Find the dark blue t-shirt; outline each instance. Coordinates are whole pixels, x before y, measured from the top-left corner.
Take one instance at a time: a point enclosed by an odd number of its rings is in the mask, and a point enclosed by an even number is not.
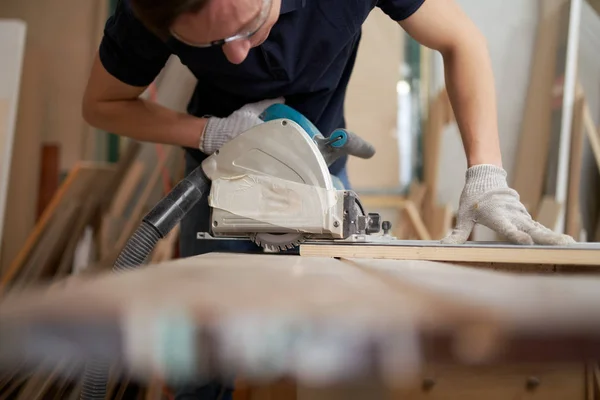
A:
[[[378,7],[395,21],[401,21],[415,12],[425,0],[282,0],[280,16],[267,39],[261,46],[251,49],[245,61],[238,65],[228,62],[221,48],[194,48],[172,39],[163,42],[146,29],[133,15],[126,0],[121,0],[115,12],[107,22],[99,51],[102,63],[109,73],[125,83],[135,86],[147,86],[157,77],[170,55],[176,55],[190,70],[199,81],[188,106],[188,113],[198,116],[210,115],[224,117],[248,103],[283,96],[288,104],[306,116],[326,136],[337,128],[345,128],[344,100],[347,87],[355,61],[363,23],[373,8]],[[198,149],[187,149],[198,160],[204,158]],[[344,164],[344,159],[331,168],[333,173]]]

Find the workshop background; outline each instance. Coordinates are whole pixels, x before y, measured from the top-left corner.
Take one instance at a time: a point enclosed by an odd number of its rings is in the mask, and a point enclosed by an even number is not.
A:
[[[81,116],[81,100],[91,63],[102,35],[102,29],[115,0],[1,0],[0,11],[0,285],[27,285],[37,281],[108,268],[145,213],[183,176],[182,150],[176,147],[133,142],[89,127]],[[581,241],[600,241],[599,187],[600,153],[600,0],[456,0],[484,33],[491,56],[495,78],[503,160],[511,186],[518,190],[525,205],[537,220],[556,230],[569,233]],[[378,153],[370,160],[350,159],[350,180],[369,211],[379,212],[392,221],[393,234],[400,238],[424,240],[442,238],[452,229],[467,163],[444,85],[443,66],[440,55],[418,45],[377,8],[365,22],[359,55],[346,100],[348,127],[374,144]],[[184,110],[194,79],[174,58],[144,96],[176,109]],[[177,257],[177,228],[153,251],[152,263]],[[504,240],[485,227],[477,227],[472,240]],[[23,392],[23,398],[33,399],[32,392]],[[39,383],[27,389],[38,392]]]

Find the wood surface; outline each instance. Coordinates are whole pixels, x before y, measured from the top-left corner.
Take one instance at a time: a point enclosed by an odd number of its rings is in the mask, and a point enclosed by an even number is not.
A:
[[[72,170],[56,192],[49,204],[28,237],[27,241],[9,267],[2,276],[0,289],[12,281],[21,271],[33,254],[34,250],[52,252],[55,245],[54,240],[60,239],[51,234],[46,234],[47,229],[58,229],[66,226],[59,227],[53,226],[52,221],[59,220],[61,224],[70,224],[76,216],[74,209],[82,204],[77,202],[85,199],[87,195],[94,192],[89,190],[94,187],[101,187],[99,183],[104,181],[100,174],[114,174],[114,168],[109,165],[80,162]],[[54,243],[38,247],[41,240]],[[69,219],[65,221],[59,219],[62,217]],[[43,256],[41,260],[47,260]]]
[[[204,327],[224,318],[248,318],[257,313],[267,321],[278,322],[280,317],[297,318],[307,327],[321,317],[346,331],[356,329],[355,335],[387,327],[401,326],[423,334],[423,341],[415,347],[414,337],[405,330],[393,331],[393,337],[406,342],[398,349],[401,359],[406,359],[406,348],[418,348],[416,364],[406,365],[396,377],[395,388],[387,390],[384,384],[356,379],[341,385],[330,381],[317,385],[305,376],[295,380],[298,387],[275,378],[272,386],[264,382],[244,382],[246,399],[313,400],[322,398],[346,400],[371,399],[374,393],[385,395],[385,399],[463,398],[468,399],[537,396],[546,399],[579,399],[584,389],[583,361],[598,352],[598,347],[587,346],[600,332],[600,279],[598,275],[574,276],[551,276],[519,275],[466,268],[444,263],[410,260],[383,260],[312,258],[284,255],[207,254],[202,256],[150,265],[137,271],[121,274],[104,273],[94,278],[79,277],[7,293],[0,300],[0,328],[10,326],[11,321],[27,322],[50,318],[55,322],[98,322],[108,317],[119,323],[132,305],[151,312],[158,312],[165,306],[185,307]],[[113,394],[124,398],[126,375],[115,368],[110,382]],[[36,376],[47,377],[44,382],[62,380],[55,368],[36,370]],[[561,348],[549,338],[570,334],[577,337]],[[428,339],[437,332],[451,335],[440,342]],[[534,341],[517,346],[519,333]],[[533,376],[539,382],[533,389],[528,383]],[[358,363],[372,363],[361,354]],[[469,364],[475,360],[483,365],[474,367]],[[425,380],[433,382],[423,389]]]
[[[561,26],[560,22],[563,11],[567,9],[568,0],[545,0],[540,3],[540,15],[535,45],[535,53],[532,61],[529,85],[514,170],[519,172],[514,174],[511,185],[520,195],[521,200],[530,212],[535,211],[543,194],[551,132],[551,117],[553,89],[557,71],[558,38]]]
[[[36,160],[28,157],[38,157],[35,147],[36,142],[33,136],[17,128],[17,120],[20,119],[23,94],[23,72],[27,32],[27,27],[24,22],[16,19],[9,19],[7,15],[2,13],[6,2],[1,2],[0,7],[1,18],[0,23],[0,89],[1,114],[0,121],[0,272],[6,267],[27,235],[27,230],[35,223],[35,197],[37,167]],[[5,226],[11,226],[10,235],[3,235]],[[12,155],[19,154],[18,158]],[[29,188],[32,192],[26,193]]]
[[[156,312],[173,307],[188,310],[198,323],[209,326],[229,318],[250,317],[256,313],[276,323],[281,317],[297,319],[307,326],[324,318],[343,331],[357,329],[356,334],[391,329],[394,337],[400,333],[392,329],[410,322],[412,328],[424,335],[452,332],[455,338],[453,355],[444,352],[449,349],[424,347],[422,356],[426,362],[441,362],[446,356],[458,362],[507,362],[520,354],[533,363],[538,357],[566,361],[577,360],[585,346],[600,333],[600,277],[596,274],[581,276],[538,276],[472,269],[444,263],[410,260],[333,259],[325,257],[316,258],[282,255],[207,254],[202,256],[150,265],[135,271],[121,274],[103,273],[92,278],[80,277],[6,293],[0,300],[0,326],[8,326],[15,321],[22,323],[50,318],[53,322],[120,321],[128,310]],[[550,337],[575,334],[580,339],[563,348],[550,346]],[[536,348],[506,347],[521,333],[538,343]],[[588,347],[590,358],[598,351],[597,347]],[[415,337],[398,335],[410,344]]]
[[[442,88],[432,101],[430,106],[423,139],[423,183],[425,190],[422,206],[424,223],[429,232],[435,230],[437,222],[434,218],[435,211],[434,210],[437,206],[438,196],[440,156],[443,130],[453,119],[453,112],[446,89]]]
[[[12,141],[9,135],[13,135],[11,131],[9,134],[9,103],[7,99],[0,98],[0,156],[3,160],[0,164],[0,253],[3,234],[5,208],[8,186],[10,162],[12,155]]]
[[[50,202],[60,183],[60,147],[55,144],[44,144],[41,149],[40,178],[38,195],[37,214],[37,219],[42,215],[44,210]]]
[[[565,220],[565,233],[579,240],[582,226],[581,215],[580,197],[584,146],[584,128],[583,115],[585,103],[585,98],[581,95],[576,98],[573,108],[573,116],[571,138],[570,148],[568,185],[567,190]]]
[[[586,100],[584,107],[583,114],[583,120],[586,134],[594,155],[599,172],[600,170],[600,129],[597,129],[592,118],[590,108],[589,110],[589,105]]]
[[[399,241],[395,244],[367,244],[363,243],[343,244],[331,244],[305,243],[300,246],[300,255],[308,257],[329,257],[381,259],[465,262],[520,264],[575,265],[588,266],[600,266],[600,243],[580,243],[568,247],[550,246],[523,246],[498,243],[487,243],[469,242],[463,245],[443,245],[436,241]]]
[[[561,212],[562,205],[556,202],[554,196],[543,196],[540,202],[539,208],[535,214],[533,214],[536,221],[550,229],[554,230],[557,225],[559,216]]]

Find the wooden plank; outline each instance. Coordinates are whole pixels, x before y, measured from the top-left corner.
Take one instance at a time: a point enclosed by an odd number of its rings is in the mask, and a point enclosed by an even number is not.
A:
[[[108,261],[112,262],[117,257],[119,252],[124,248],[128,240],[133,234],[141,221],[142,215],[147,206],[148,201],[152,194],[154,189],[159,181],[162,171],[166,164],[172,157],[174,150],[173,146],[169,146],[166,151],[166,156],[158,161],[151,173],[141,194],[136,200],[136,203],[130,216],[123,227],[117,240],[112,254],[106,259],[101,262],[101,264]]]
[[[55,144],[43,144],[41,151],[40,178],[38,195],[37,218],[39,219],[45,209],[50,202],[60,183],[60,147]]]
[[[392,400],[456,399],[467,400],[543,399],[545,400],[584,399],[585,388],[583,363],[564,364],[560,363],[549,363],[547,364],[524,364],[493,366],[463,366],[451,364],[440,364],[426,365],[419,381],[404,389],[397,390],[387,399]]]
[[[443,245],[436,241],[396,241],[395,244],[365,244],[361,243],[345,244],[318,244],[308,243],[300,245],[300,255],[307,257],[328,257],[409,260],[443,261],[458,262],[486,262],[495,263],[580,265],[595,266],[600,265],[600,243],[583,243],[566,247],[533,245],[535,246],[523,246],[503,244],[482,244],[475,242],[469,242],[463,245]]]
[[[586,100],[584,107],[583,114],[583,119],[586,133],[596,161],[599,172],[600,170],[600,129],[596,129],[589,107],[589,105]]]
[[[452,206],[450,204],[440,205],[441,206],[434,207],[432,215],[432,222],[431,231],[432,239],[439,240],[447,236],[451,232],[453,225],[454,214]]]
[[[143,174],[145,170],[145,166],[143,162],[139,161],[135,161],[127,171],[125,176],[114,196],[113,202],[109,211],[109,216],[122,216],[134,193],[143,177]]]
[[[592,7],[595,11],[600,17],[600,0],[587,0],[587,1]]]
[[[573,108],[573,117],[570,149],[568,187],[566,199],[565,222],[565,233],[573,237],[577,240],[580,236],[582,223],[581,218],[580,195],[583,158],[584,133],[583,112],[585,101],[583,96],[579,96],[575,101]]]
[[[541,224],[549,228],[549,229],[553,229],[556,227],[561,210],[562,205],[556,202],[554,196],[544,196],[541,201],[539,208],[536,213],[534,219]]]
[[[56,212],[45,231],[41,236],[39,241],[29,254],[25,263],[20,267],[18,272],[11,280],[6,282],[6,284],[14,287],[22,287],[27,285],[36,284],[40,278],[51,278],[54,274],[57,260],[60,256],[68,239],[71,229],[77,218],[77,213],[81,211],[81,206],[75,202],[67,202],[58,208]]]
[[[111,183],[114,179],[116,171],[108,169],[99,169],[88,192],[89,197],[84,203],[81,208],[81,212],[74,224],[61,259],[56,270],[57,278],[68,273],[72,272],[75,253],[80,240],[88,226],[92,224],[92,220],[101,209],[104,194]]]
[[[15,166],[35,168],[35,162],[27,164],[27,156],[33,154],[22,149],[23,144],[31,145],[31,139],[28,143],[23,131],[16,135],[18,111],[21,98],[21,89],[27,30],[27,26],[23,21],[12,19],[2,19],[0,23],[0,80],[0,273],[7,264],[9,260],[16,252],[10,245],[24,240],[29,223],[34,224],[34,214],[23,214],[18,217],[13,214],[22,211],[27,202],[33,200],[23,197],[20,202],[15,199],[24,194],[20,190],[26,186],[33,189],[35,182],[30,181],[38,171],[18,170],[19,174],[17,178]],[[3,236],[5,225],[11,226],[11,235]],[[25,181],[17,182],[16,178]],[[18,153],[18,158],[12,155]]]
[[[423,139],[424,143],[423,158],[424,156],[423,173],[423,181],[426,191],[423,202],[423,215],[426,226],[430,231],[434,224],[431,218],[430,212],[436,205],[438,193],[439,165],[440,161],[441,141],[444,128],[448,123],[452,114],[450,103],[446,89],[444,87],[438,94],[432,102],[430,109]]]
[[[40,58],[40,51],[31,50],[36,47],[31,39],[31,26],[21,20],[14,19],[0,22],[1,35],[7,34],[0,42],[0,64],[0,71],[13,71],[21,76],[20,82],[9,79],[9,90],[14,89],[15,97],[11,97],[15,131],[13,146],[13,155],[10,165],[10,178],[6,200],[5,225],[11,227],[10,235],[3,235],[1,256],[2,270],[6,271],[25,242],[29,233],[36,223],[36,211],[39,170],[39,151],[41,143],[41,137],[45,129],[42,116],[46,115],[39,89],[44,83],[43,75],[39,72],[44,70],[44,64]],[[11,12],[5,13],[7,7],[20,6],[21,2],[5,2],[0,2],[0,10],[5,18],[11,16]],[[0,91],[6,90],[5,81],[0,83]],[[9,63],[8,70],[5,69],[5,62]],[[21,46],[17,54],[13,51]],[[1,78],[7,76],[0,73]],[[12,30],[5,31],[7,27]],[[20,62],[24,53],[24,59]]]
[[[130,140],[125,152],[121,155],[116,168],[114,180],[111,183],[107,189],[107,194],[104,199],[104,208],[109,208],[114,201],[114,193],[116,193],[127,175],[128,170],[137,158],[141,150],[141,142]]]
[[[520,172],[512,177],[512,186],[520,195],[521,200],[530,212],[534,212],[538,205],[542,195],[550,142],[552,90],[557,70],[556,64],[559,31],[561,27],[560,20],[569,0],[545,0],[540,3],[540,18],[536,37],[535,52],[532,62],[530,80],[517,152],[514,170]]]
[[[431,236],[426,226],[422,219],[418,209],[412,201],[408,200],[404,204],[404,210],[407,216],[418,239],[423,240],[431,240]]]
[[[9,131],[9,104],[8,100],[0,98],[0,155],[2,158],[2,162],[0,165],[0,242],[1,244],[4,221],[4,216],[6,201],[6,194],[8,189],[9,175],[10,161],[12,157],[12,138],[14,131]]]
[[[26,262],[31,252],[37,244],[47,228],[50,221],[54,216],[58,208],[67,201],[79,198],[86,195],[88,184],[90,181],[90,177],[95,177],[98,169],[113,170],[113,166],[94,163],[80,162],[74,167],[58,190],[50,203],[42,215],[27,239],[25,244],[9,267],[1,277],[0,286],[0,290],[15,277]]]
[[[401,213],[402,219],[406,219],[411,223],[409,224],[403,223],[399,232],[399,238],[406,239],[418,239],[429,240],[430,238],[429,232],[421,216],[421,212],[423,211],[423,205],[427,191],[427,187],[417,181],[413,181],[410,186],[408,196]]]
[[[468,349],[476,349],[474,338],[496,338],[478,355],[478,361],[495,366],[525,360],[530,363],[569,363],[600,356],[598,344],[600,329],[600,279],[599,275],[573,276],[529,276],[470,269],[442,263],[408,260],[341,260],[280,255],[208,254],[151,266],[126,274],[105,273],[92,279],[82,279],[75,285],[47,285],[13,293],[0,299],[0,320],[5,328],[15,321],[22,323],[44,321],[81,323],[102,321],[120,324],[134,303],[150,313],[164,311],[165,304],[180,305],[204,328],[210,329],[214,322],[218,327],[202,338],[218,340],[221,346],[209,347],[215,350],[229,348],[220,333],[239,334],[238,329],[269,328],[290,320],[305,328],[318,327],[323,320],[346,358],[340,365],[373,366],[382,359],[371,359],[363,349],[383,348],[383,354],[394,355],[379,340],[390,335],[404,344],[397,349],[405,361],[411,348],[417,365],[404,365],[418,369],[425,363],[437,363],[443,360],[461,363],[473,361],[473,354],[467,357],[461,343],[469,343]],[[312,381],[303,374],[294,374],[294,367],[282,365],[282,369],[303,384]],[[289,360],[296,367],[300,352],[293,352],[289,359],[282,355],[281,361]],[[364,347],[353,341],[372,337],[376,342]],[[249,321],[251,325],[227,325],[220,322],[237,321]],[[272,334],[262,346],[279,337],[277,330],[264,332]],[[231,346],[242,345],[238,339],[232,339]],[[254,330],[257,340],[266,337]],[[245,341],[243,346],[252,346],[252,341]],[[276,347],[284,351],[290,347]]]
[[[568,19],[564,60],[560,60],[560,63],[565,65],[563,81],[563,92],[561,121],[557,164],[556,187],[556,191],[555,195],[558,203],[567,204],[570,157],[571,136],[573,119],[574,103],[577,96],[577,76],[579,53],[579,41],[581,26],[581,9],[584,0],[570,0],[568,15]],[[566,222],[566,215],[561,213],[556,231],[561,232],[565,232]],[[574,237],[578,238],[581,232],[578,232]]]

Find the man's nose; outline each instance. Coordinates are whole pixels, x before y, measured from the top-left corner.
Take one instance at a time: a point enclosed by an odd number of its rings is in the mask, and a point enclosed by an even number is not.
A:
[[[251,47],[250,41],[246,39],[247,40],[238,40],[224,44],[223,47],[223,51],[230,62],[234,64],[239,64],[243,62],[246,58],[248,54]]]

